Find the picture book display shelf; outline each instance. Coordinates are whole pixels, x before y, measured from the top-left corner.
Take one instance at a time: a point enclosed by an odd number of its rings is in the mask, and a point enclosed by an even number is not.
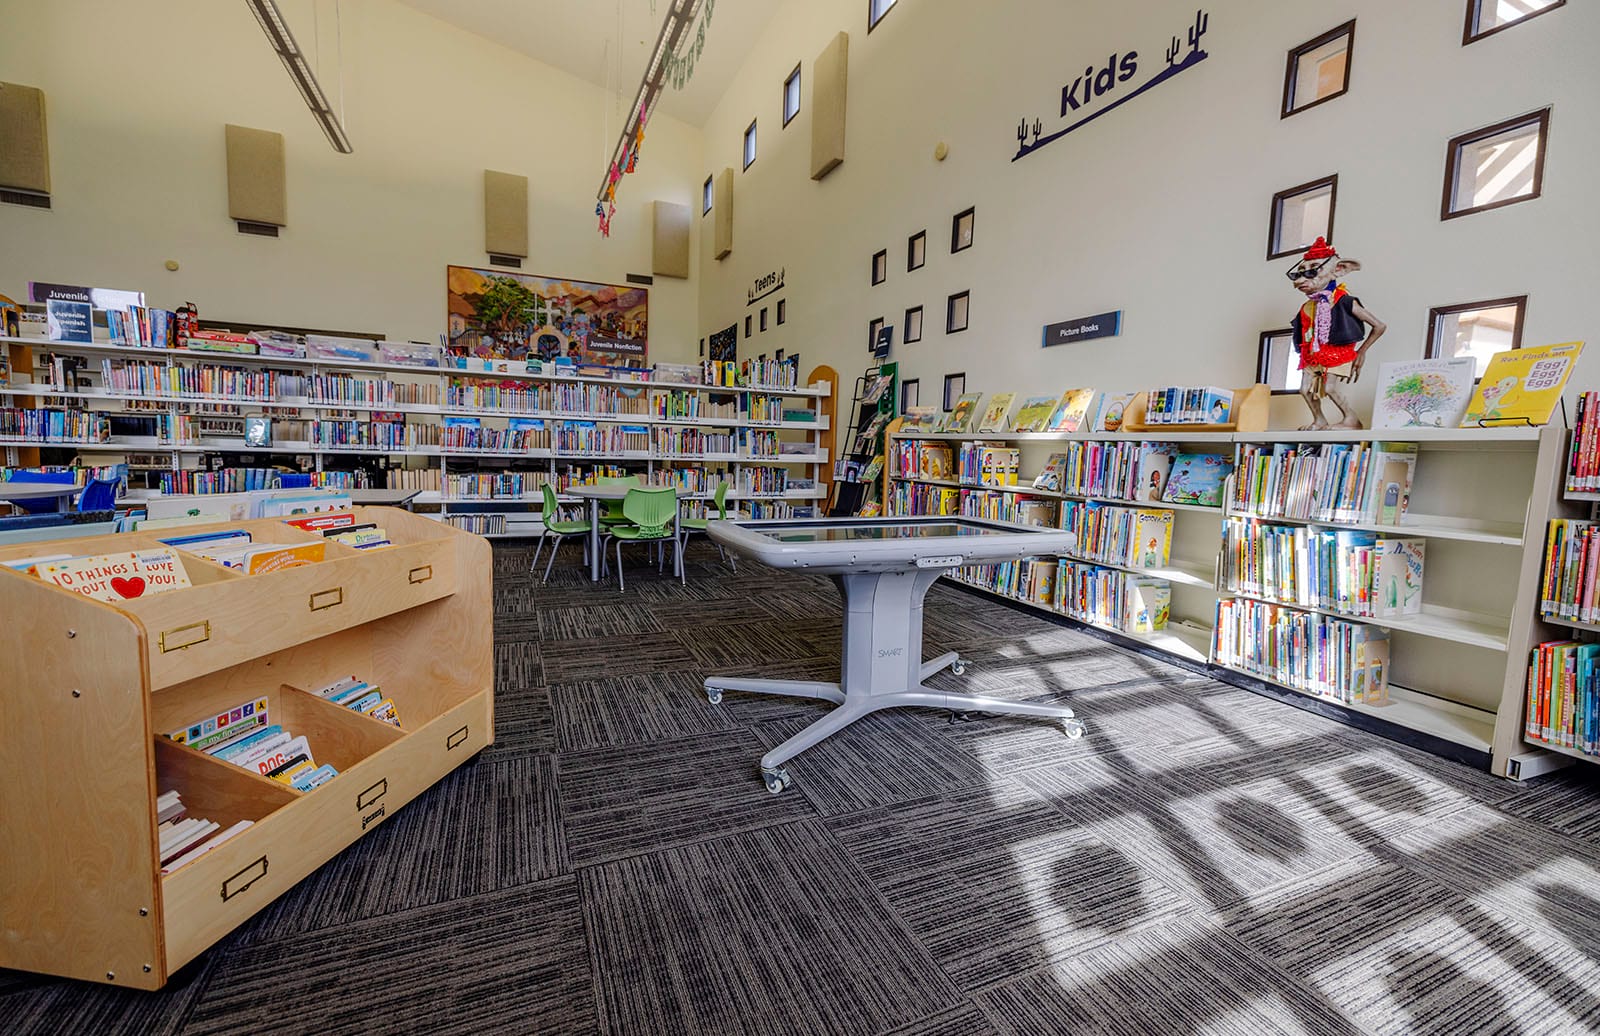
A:
[[[15,646],[0,662],[0,712],[12,747],[0,757],[0,825],[8,834],[0,855],[0,966],[144,989],[158,989],[178,969],[493,741],[491,558],[487,541],[424,517],[388,508],[356,508],[359,521],[382,525],[395,546],[361,551],[328,541],[323,562],[248,577],[191,554],[179,554],[191,586],[108,605],[11,569],[0,567],[0,608],[12,618]],[[318,764],[331,764],[339,775],[306,793],[175,741],[167,735],[251,699],[267,701],[269,721],[306,738]],[[189,814],[229,827],[244,820],[252,825],[168,874],[161,867],[156,799],[166,791],[178,791]],[[380,687],[398,708],[399,727],[318,697],[311,692],[353,675]],[[105,553],[157,546],[164,531],[73,540],[73,552]],[[271,518],[216,526],[248,529],[259,543],[321,538]],[[0,547],[0,561],[39,556],[42,544]]]

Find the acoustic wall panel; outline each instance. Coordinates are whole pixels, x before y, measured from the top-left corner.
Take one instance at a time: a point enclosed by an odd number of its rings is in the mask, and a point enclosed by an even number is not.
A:
[[[814,62],[812,78],[812,96],[811,179],[820,180],[845,159],[848,34],[841,31],[824,49]]]
[[[44,92],[40,89],[11,83],[0,83],[0,187],[49,194],[50,184]]]
[[[237,221],[283,226],[287,224],[285,156],[284,137],[278,133],[228,124],[225,128],[227,160],[229,218]]]
[[[528,180],[525,176],[489,170],[484,170],[485,249],[489,254],[528,257]]]
[[[677,278],[687,278],[689,274],[690,234],[690,211],[687,205],[657,200],[653,202],[652,274]]]
[[[720,260],[732,252],[733,196],[733,170],[727,166],[716,177],[713,194],[714,234],[713,258]]]

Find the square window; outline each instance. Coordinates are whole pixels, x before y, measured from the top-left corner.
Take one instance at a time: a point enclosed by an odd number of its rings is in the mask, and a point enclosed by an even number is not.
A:
[[[699,357],[705,357],[705,338],[699,338]]]
[[[1286,117],[1344,94],[1349,88],[1351,56],[1356,22],[1352,20],[1289,51],[1281,117]]]
[[[908,238],[907,255],[907,272],[921,268],[926,263],[926,231],[920,231]]]
[[[747,339],[753,335],[752,318],[748,313],[744,319],[744,334]]]
[[[1567,0],[1468,0],[1463,41],[1464,46],[1484,37],[1513,26],[1533,17],[1563,6]]]
[[[969,304],[970,292],[964,291],[947,297],[947,322],[946,333],[956,333],[966,330],[968,326]]]
[[[952,220],[951,252],[955,253],[971,247],[973,242],[975,211],[972,207],[955,215]]]
[[[757,121],[753,119],[743,136],[743,169],[747,171],[756,159],[757,151]]]
[[[786,321],[786,300],[781,299],[776,302],[776,324],[783,325]]]
[[[965,392],[965,376],[963,372],[956,374],[947,374],[944,379],[943,400],[942,409],[946,412],[952,411],[956,403]]]
[[[703,187],[702,210],[702,216],[708,213],[712,210],[713,188],[713,177],[708,176],[705,181]]]
[[[782,105],[782,123],[785,128],[798,113],[800,108],[801,65],[797,64],[794,69],[784,82]]]
[[[1447,165],[1441,213],[1442,220],[1538,198],[1542,191],[1542,178],[1550,108],[1541,110],[1459,136],[1451,140],[1447,148]]]
[[[759,311],[759,317],[758,324],[760,332],[765,332],[768,328],[768,307],[762,307]]]
[[[898,0],[868,0],[868,32],[872,31],[878,23],[895,4]]]
[[[885,325],[885,320],[881,317],[877,317],[869,321],[869,329],[868,342],[869,352],[876,350],[878,341],[879,333]]]
[[[916,306],[906,310],[904,316],[903,342],[907,344],[921,341],[923,326],[923,306]]]
[[[1338,177],[1334,175],[1281,191],[1273,196],[1270,218],[1268,253],[1269,260],[1302,252],[1320,236],[1332,243]]]
[[[1518,296],[1493,300],[1431,308],[1426,358],[1471,357],[1475,363],[1474,378],[1481,378],[1491,357],[1496,353],[1520,348],[1527,296]]]
[[[1301,385],[1301,373],[1298,367],[1298,355],[1294,347],[1294,335],[1290,328],[1272,331],[1262,332],[1259,339],[1257,376],[1256,381],[1270,386],[1272,394],[1290,394],[1299,392]]]
[[[920,405],[919,379],[906,379],[901,384],[901,393],[900,408],[902,414],[910,409]]]
[[[785,360],[785,351],[781,349],[775,350],[774,359],[775,363],[783,363]]]
[[[871,266],[871,285],[877,285],[885,282],[887,269],[887,250],[881,250],[872,255]]]

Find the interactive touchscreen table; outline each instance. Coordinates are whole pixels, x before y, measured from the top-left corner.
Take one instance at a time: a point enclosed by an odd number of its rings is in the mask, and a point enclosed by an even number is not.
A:
[[[794,569],[835,576],[844,597],[843,659],[840,683],[721,677],[706,678],[703,685],[711,705],[720,703],[723,691],[815,698],[835,702],[839,707],[763,756],[760,767],[769,792],[780,793],[791,781],[781,764],[871,712],[890,707],[916,706],[1064,719],[1069,738],[1081,737],[1084,728],[1070,708],[951,693],[927,687],[922,681],[948,666],[959,677],[966,667],[955,651],[922,662],[923,601],[928,590],[944,571],[963,565],[996,563],[1065,552],[1076,543],[1072,532],[1003,524],[962,517],[905,517],[875,519],[823,519],[756,521],[721,520],[709,522],[708,535],[726,549],[777,569]]]

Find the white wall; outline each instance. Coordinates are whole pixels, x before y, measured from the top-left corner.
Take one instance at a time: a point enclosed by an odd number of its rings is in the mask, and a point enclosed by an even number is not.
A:
[[[715,262],[701,237],[700,333],[743,319],[747,287],[768,270],[785,269],[790,323],[740,345],[740,357],[781,347],[836,366],[847,381],[867,364],[867,321],[880,314],[899,329],[905,307],[926,307],[924,341],[893,349],[905,376],[921,378],[922,403],[937,402],[944,373],[965,372],[969,391],[1057,392],[1077,384],[1122,391],[1162,383],[1246,384],[1253,380],[1258,332],[1285,325],[1303,300],[1282,275],[1290,260],[1265,261],[1268,209],[1273,192],[1332,173],[1340,174],[1334,243],[1366,264],[1350,285],[1389,327],[1354,392],[1365,417],[1380,361],[1421,358],[1430,306],[1528,293],[1525,345],[1596,337],[1592,303],[1600,218],[1591,181],[1600,163],[1600,9],[1577,3],[1462,48],[1463,0],[1341,0],[1331,5],[1211,1],[1205,62],[1015,164],[1017,121],[1040,117],[1047,133],[1060,126],[1060,90],[1088,65],[1133,48],[1141,55],[1135,86],[1161,65],[1169,36],[1184,36],[1197,7],[1191,0],[965,3],[954,0],[902,0],[869,35],[861,0],[785,4],[705,128],[705,172],[739,164],[740,136],[752,117],[760,117],[760,159],[735,176],[733,253]],[[1542,199],[1448,222],[1438,220],[1445,143],[1451,136],[1547,105],[1555,106]],[[850,34],[846,162],[818,184],[808,180],[809,110],[780,131],[780,84],[798,59],[807,78],[818,51],[841,28]],[[1283,121],[1279,115],[1286,51],[1354,16],[1358,19],[1349,94]],[[1126,314],[1120,338],[1041,350],[1043,324],[1118,309]],[[971,330],[944,336],[945,296],[964,289],[972,292]],[[949,255],[950,218],[976,205],[975,247]],[[924,227],[930,237],[928,266],[905,272],[905,239]],[[1600,386],[1600,342],[1592,342],[1573,384]],[[888,248],[889,282],[869,287],[869,258]],[[1295,396],[1275,404],[1276,426],[1306,420]],[[939,140],[951,147],[943,164],[930,154]]]
[[[194,301],[205,318],[357,330],[432,341],[445,329],[445,265],[488,265],[483,245],[482,170],[487,167],[530,177],[530,250],[523,271],[614,283],[650,270],[651,199],[697,203],[702,144],[699,131],[665,117],[651,120],[638,173],[623,179],[611,238],[597,233],[593,200],[619,129],[615,98],[595,86],[388,0],[342,4],[345,109],[354,155],[339,155],[329,146],[244,3],[189,0],[152,5],[99,0],[10,4],[0,36],[0,78],[42,88],[47,96],[53,210],[0,205],[0,292],[21,299],[30,279],[145,290],[156,305]],[[229,122],[281,132],[286,137],[289,224],[277,240],[240,235],[228,218],[223,125]],[[651,356],[667,361],[693,357],[697,301],[693,282],[660,278],[650,290]],[[316,40],[313,0],[286,0],[282,7],[303,47],[320,42],[325,90],[337,97],[332,4],[322,4],[320,41]],[[175,274],[162,268],[168,258],[181,263]]]

